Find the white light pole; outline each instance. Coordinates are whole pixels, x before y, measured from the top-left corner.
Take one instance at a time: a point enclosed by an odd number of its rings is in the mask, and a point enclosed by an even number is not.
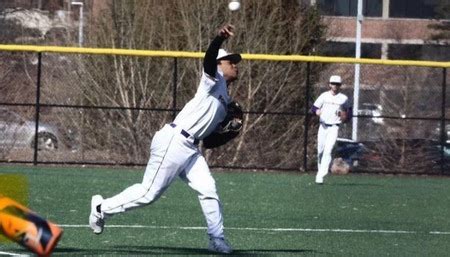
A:
[[[78,41],[79,47],[83,47],[83,25],[84,13],[83,11],[84,3],[79,1],[73,1],[72,0],[71,5],[80,7],[79,8],[79,30]],[[80,140],[80,150],[81,158],[83,161],[85,157],[84,154],[84,134],[85,118],[84,112],[82,109],[80,112],[81,117]],[[83,96],[81,102],[83,106],[84,104],[84,98]],[[82,62],[80,68],[82,69]]]
[[[84,14],[83,10],[84,4],[83,2],[71,2],[71,5],[78,6],[79,6],[79,36],[78,34],[79,47],[82,47],[83,43],[83,19]]]
[[[354,116],[358,116],[359,102],[360,80],[360,63],[355,64],[354,85],[354,97],[353,110],[352,131],[352,140],[357,141],[358,139],[358,118]],[[363,16],[362,12],[363,6],[362,0],[358,0],[357,12],[356,21],[356,52],[355,57],[360,59],[361,55],[361,35]]]

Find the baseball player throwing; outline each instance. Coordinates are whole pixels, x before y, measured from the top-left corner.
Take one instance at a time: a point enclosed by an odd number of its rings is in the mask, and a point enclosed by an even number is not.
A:
[[[209,236],[209,250],[220,253],[231,253],[232,249],[225,239],[221,203],[218,196],[215,183],[205,159],[200,151],[198,143],[214,131],[227,115],[227,105],[232,101],[227,90],[230,83],[237,79],[238,75],[237,63],[241,62],[241,56],[237,54],[229,54],[224,49],[219,49],[223,42],[233,35],[233,26],[227,25],[220,29],[217,35],[210,44],[205,55],[203,64],[204,70],[195,96],[184,107],[172,123],[167,124],[154,135],[150,148],[151,153],[142,182],[131,186],[113,197],[104,199],[99,195],[93,196],[91,202],[91,211],[89,219],[89,223],[94,233],[99,234],[103,232],[105,219],[119,213],[150,204],[159,198],[174,180],[178,176],[197,192],[201,207],[207,223],[207,232]]]
[[[320,122],[317,141],[318,159],[318,171],[315,180],[316,184],[323,184],[324,178],[328,173],[332,158],[331,154],[338,136],[338,132],[340,124],[348,119],[350,113],[350,108],[347,96],[340,92],[342,81],[341,77],[337,75],[330,76],[329,84],[330,90],[327,91],[321,94],[314,103],[311,110],[315,114],[319,116]]]

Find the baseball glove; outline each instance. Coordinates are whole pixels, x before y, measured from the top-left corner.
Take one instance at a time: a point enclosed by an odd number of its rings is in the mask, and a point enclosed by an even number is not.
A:
[[[341,110],[337,112],[337,116],[339,117],[342,122],[347,122],[348,120],[348,115],[346,111],[345,110]]]
[[[239,103],[233,101],[228,104],[227,109],[227,114],[224,120],[224,121],[221,122],[219,130],[216,132],[221,133],[226,133],[231,131],[238,132],[242,129],[243,121],[243,112],[241,107]]]
[[[228,104],[227,109],[227,114],[224,120],[220,124],[218,128],[215,132],[211,133],[210,135],[203,139],[203,146],[208,149],[215,148],[223,145],[230,141],[239,135],[239,133],[242,128],[243,124],[243,112],[241,106],[236,102],[233,101]]]

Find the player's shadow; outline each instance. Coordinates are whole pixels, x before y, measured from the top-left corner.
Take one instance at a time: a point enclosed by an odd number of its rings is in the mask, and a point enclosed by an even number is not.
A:
[[[204,248],[200,248],[174,247],[152,246],[142,246],[138,247],[134,246],[117,246],[114,248],[119,248],[120,250],[126,252],[131,251],[136,254],[140,251],[144,254],[174,255],[222,255],[220,254],[216,254]],[[299,253],[309,253],[314,252],[313,250],[295,249],[253,249],[243,250],[235,249],[231,255],[232,256],[272,256],[283,253],[288,253],[292,254]]]
[[[209,251],[203,248],[172,247],[152,246],[114,246],[113,248],[105,249],[81,249],[66,247],[62,247],[56,248],[53,252],[54,255],[63,254],[69,254],[72,256],[100,255],[104,256],[111,255],[166,255],[171,256],[182,255],[186,256],[187,255],[221,255]],[[253,249],[243,250],[235,249],[232,254],[226,256],[275,256],[279,254],[290,254],[313,253],[313,250],[297,249]]]
[[[335,186],[340,187],[344,186],[355,187],[382,187],[384,186],[379,184],[365,183],[331,183],[329,184],[324,185],[327,186]]]

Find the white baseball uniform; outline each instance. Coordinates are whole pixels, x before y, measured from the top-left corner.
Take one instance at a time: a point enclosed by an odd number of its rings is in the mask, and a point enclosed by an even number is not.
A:
[[[331,154],[336,141],[337,140],[339,127],[342,122],[338,114],[339,111],[348,111],[349,108],[348,97],[341,93],[335,94],[334,96],[330,90],[321,94],[314,103],[314,107],[321,110],[320,119],[320,123],[317,140],[318,160],[318,171],[316,177],[316,183],[323,183],[323,178],[328,174],[329,168],[332,158]]]
[[[151,153],[142,182],[131,186],[115,196],[104,200],[101,205],[101,210],[105,215],[105,217],[149,204],[158,199],[174,180],[178,176],[196,191],[208,226],[208,234],[213,237],[223,237],[223,221],[220,201],[216,189],[215,181],[212,176],[209,168],[198,146],[198,141],[209,135],[219,124],[225,118],[227,110],[227,104],[231,101],[223,75],[219,69],[216,74],[216,78],[212,78],[205,73],[201,76],[201,80],[194,98],[189,101],[171,124],[167,124],[154,135],[151,145]]]

